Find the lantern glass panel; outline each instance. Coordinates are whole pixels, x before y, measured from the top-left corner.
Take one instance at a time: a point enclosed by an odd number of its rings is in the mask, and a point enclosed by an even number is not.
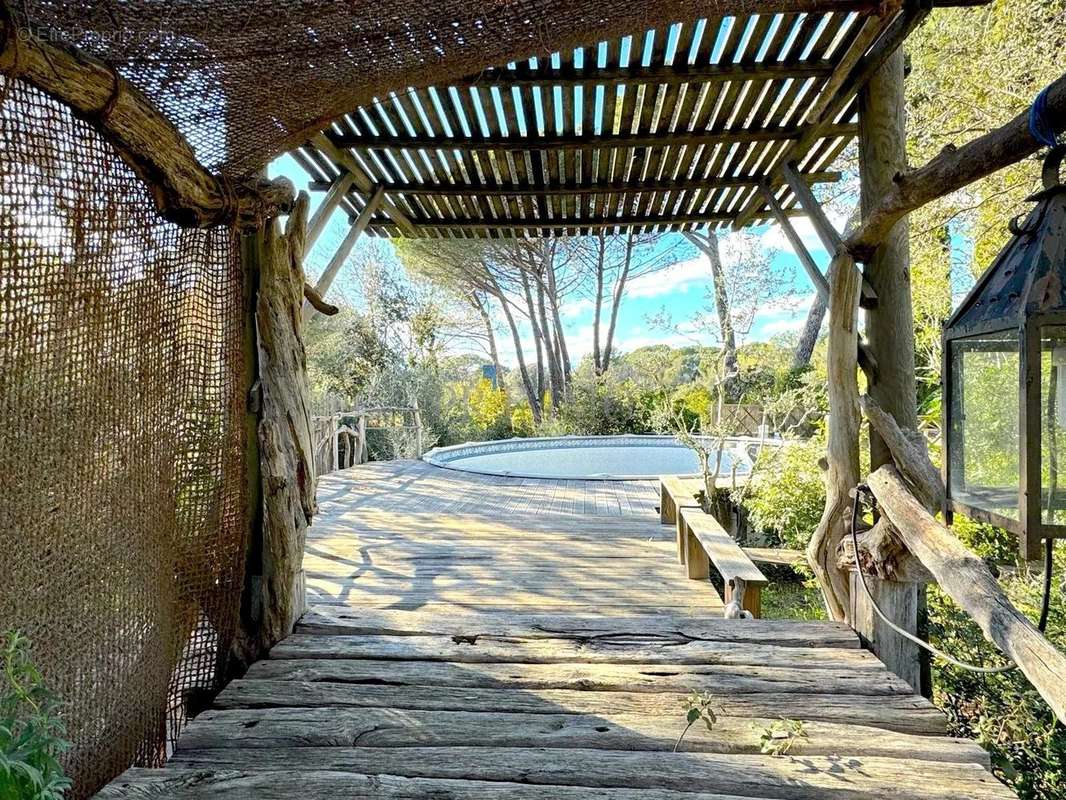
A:
[[[1019,454],[1019,392],[1020,338],[1018,329],[1014,329],[953,340],[949,342],[951,356],[949,398],[952,404],[948,446],[951,459],[950,474],[950,492],[953,499],[971,507],[995,513],[1015,520],[1019,518],[1020,459]]]
[[[1040,378],[1041,459],[1041,516],[1044,524],[1055,525],[1066,524],[1066,325],[1045,325],[1040,328],[1041,355]]]

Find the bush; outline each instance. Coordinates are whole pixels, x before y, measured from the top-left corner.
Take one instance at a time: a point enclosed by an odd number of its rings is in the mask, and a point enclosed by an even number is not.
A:
[[[40,673],[30,659],[28,641],[14,631],[3,637],[3,682],[0,686],[0,797],[4,800],[60,800],[71,784],[58,762],[59,755],[71,746],[65,739],[65,728],[58,715],[59,702],[46,686]]]
[[[502,389],[493,388],[492,382],[487,378],[481,378],[471,392],[468,401],[468,406],[471,422],[477,431],[490,435],[489,438],[501,438],[507,435],[506,429],[509,421],[506,414],[508,400],[506,392]]]
[[[557,410],[557,416],[562,428],[568,433],[583,435],[637,434],[654,432],[653,420],[656,401],[661,395],[657,393],[643,391],[630,381],[617,381],[608,376],[595,376],[590,369],[583,369],[574,374],[567,399]]]
[[[825,452],[824,435],[805,441],[794,442],[780,448],[774,447],[764,449],[757,459],[752,482],[742,504],[748,510],[750,525],[770,535],[772,545],[801,550],[805,548],[820,520],[825,502],[825,491],[822,472],[818,465]]]
[[[511,423],[511,429],[514,436],[523,437],[533,436],[535,432],[535,423],[532,410],[527,402],[513,408],[510,419]]]

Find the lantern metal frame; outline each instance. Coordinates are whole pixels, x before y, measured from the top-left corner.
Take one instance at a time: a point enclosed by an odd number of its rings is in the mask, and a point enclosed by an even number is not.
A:
[[[944,326],[942,337],[942,429],[945,446],[942,468],[945,491],[944,519],[950,524],[955,512],[1008,530],[1018,535],[1021,555],[1028,561],[1042,557],[1044,539],[1066,538],[1066,525],[1045,523],[1043,513],[1041,401],[1042,375],[1042,330],[1060,325],[1066,333],[1066,186],[1057,179],[1066,152],[1065,145],[1050,150],[1043,166],[1043,189],[1030,198],[1038,203],[1022,224],[1011,221],[1012,239],[977,282]],[[966,442],[957,413],[961,398],[961,383],[955,381],[954,347],[962,341],[1000,333],[1018,337],[1016,350],[990,347],[989,352],[1018,353],[1018,519],[973,503],[973,494],[962,498],[952,491],[955,472],[963,467]],[[1049,258],[1046,237],[1057,237],[1052,245],[1062,258]]]

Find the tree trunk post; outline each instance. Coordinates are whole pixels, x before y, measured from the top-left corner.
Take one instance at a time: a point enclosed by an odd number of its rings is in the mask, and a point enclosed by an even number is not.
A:
[[[261,498],[260,552],[249,573],[249,584],[258,583],[260,613],[255,633],[259,648],[267,649],[290,633],[305,609],[305,586],[302,562],[306,531],[316,510],[314,453],[305,356],[301,330],[304,278],[302,268],[307,207],[306,193],[300,195],[283,231],[277,219],[269,221],[259,237],[259,285],[255,317],[259,378],[262,401],[257,427]]]
[[[913,321],[908,236],[908,226],[905,219],[897,223],[887,238],[866,262],[865,277],[878,297],[876,307],[866,310],[865,325],[868,352],[877,368],[869,371],[869,395],[905,429],[917,430]],[[906,169],[904,81],[904,53],[898,49],[873,76],[859,96],[859,164],[861,180],[860,205],[864,218],[876,207],[881,197],[893,190],[895,176]],[[885,662],[887,666],[922,694],[929,694],[927,659],[919,648],[884,625],[868,607],[871,596],[894,623],[915,636],[924,625],[925,587],[920,584],[868,579],[869,598],[852,575],[852,623],[868,647]],[[893,461],[889,448],[875,430],[870,431],[871,470]]]
[[[260,280],[259,269],[262,258],[262,231],[244,233],[240,240],[243,284],[242,303],[242,335],[243,369],[242,390],[246,399],[244,426],[245,521],[246,525],[245,581],[241,598],[240,627],[231,652],[231,672],[241,674],[260,655],[257,632],[261,622],[260,566],[262,555],[262,499],[258,427],[261,413],[262,397],[259,375],[258,345],[255,316]]]

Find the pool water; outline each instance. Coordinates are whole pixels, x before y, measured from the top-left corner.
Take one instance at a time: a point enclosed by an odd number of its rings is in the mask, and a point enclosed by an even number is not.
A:
[[[441,467],[479,473],[537,478],[573,479],[650,479],[666,474],[697,474],[701,471],[696,453],[667,436],[644,436],[594,437],[524,439],[463,445],[433,450],[424,459]],[[720,470],[721,475],[729,475],[735,459],[738,473],[748,472],[748,463],[735,442],[727,442]]]

